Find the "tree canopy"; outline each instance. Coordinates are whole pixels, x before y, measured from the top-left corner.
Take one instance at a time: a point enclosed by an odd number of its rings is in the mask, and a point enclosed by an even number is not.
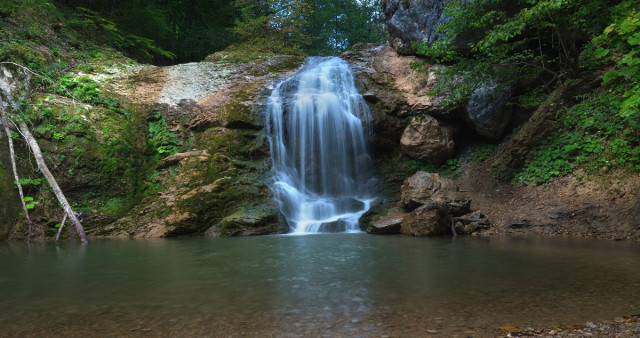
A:
[[[74,9],[80,14],[80,19],[75,21],[78,26],[97,26],[112,37],[107,43],[113,44],[139,60],[159,64],[202,60],[205,56],[234,44],[264,52],[324,55],[340,53],[354,44],[362,42],[383,42],[386,37],[379,0],[262,0],[258,1],[238,0],[215,0],[211,1],[197,0],[136,0],[126,1],[100,0],[57,0],[58,4]]]

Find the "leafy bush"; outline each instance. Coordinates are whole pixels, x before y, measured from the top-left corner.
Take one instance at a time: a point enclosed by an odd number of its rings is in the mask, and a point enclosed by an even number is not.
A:
[[[545,183],[553,181],[554,177],[572,174],[576,168],[582,168],[591,171],[612,167],[628,168],[635,171],[640,171],[640,133],[637,126],[638,122],[634,115],[628,116],[619,110],[620,103],[624,98],[624,94],[601,90],[574,107],[564,109],[558,112],[557,123],[559,128],[537,149],[533,152],[531,161],[516,178],[522,183]]]

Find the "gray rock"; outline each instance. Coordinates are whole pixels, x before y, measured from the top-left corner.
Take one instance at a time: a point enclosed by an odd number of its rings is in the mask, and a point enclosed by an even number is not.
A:
[[[437,27],[450,21],[452,19],[444,14],[445,5],[447,0],[388,0],[383,2],[383,9],[385,17],[385,22],[389,32],[389,43],[400,55],[412,55],[416,53],[410,45],[414,42],[423,42],[432,43],[437,40],[445,37],[444,33],[437,32]]]
[[[409,124],[405,129],[401,138],[401,145],[402,151],[410,157],[436,164],[440,164],[453,156],[455,148],[452,129],[441,125],[434,117],[428,116],[419,118],[413,118]]]
[[[493,139],[499,140],[510,120],[511,114],[509,107],[505,104],[511,95],[511,88],[500,88],[498,81],[492,80],[474,91],[471,96],[465,110],[465,118],[469,125],[480,135]]]

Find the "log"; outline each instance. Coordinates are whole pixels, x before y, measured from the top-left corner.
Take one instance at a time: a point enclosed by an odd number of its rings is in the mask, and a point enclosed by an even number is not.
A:
[[[88,242],[86,235],[82,226],[71,208],[57,182],[45,163],[44,158],[37,142],[30,132],[26,123],[20,122],[18,126],[22,134],[35,157],[39,169],[45,177],[50,186],[51,187],[71,222],[75,225],[76,230],[84,244]]]
[[[0,117],[6,134],[8,139],[11,163],[15,181],[18,189],[25,216],[28,222],[28,230],[27,241],[29,241],[31,237],[32,227],[32,223],[30,219],[27,207],[25,201],[23,191],[19,178],[16,165],[15,156],[12,137],[10,132],[8,120],[4,111],[2,98],[0,95]]]

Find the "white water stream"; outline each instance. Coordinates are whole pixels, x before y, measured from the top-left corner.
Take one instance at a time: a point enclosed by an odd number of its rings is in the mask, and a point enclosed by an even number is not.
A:
[[[354,85],[353,75],[347,62],[337,57],[322,58],[314,57],[308,59],[303,67],[295,75],[278,85],[271,94],[268,104],[268,130],[274,177],[272,188],[275,198],[293,233],[297,234],[341,231],[358,232],[358,220],[370,207],[374,182],[372,161],[367,148],[367,134],[370,130],[371,114],[366,104]]]

